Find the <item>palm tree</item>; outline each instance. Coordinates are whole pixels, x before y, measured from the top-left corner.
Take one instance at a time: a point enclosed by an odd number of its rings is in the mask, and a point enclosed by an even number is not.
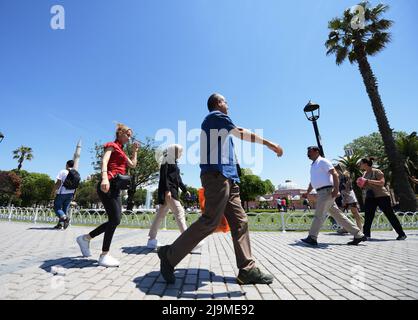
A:
[[[353,181],[353,191],[354,191],[361,209],[359,210],[364,211],[364,207],[363,194],[361,189],[357,186],[356,181],[358,178],[362,176],[359,165],[359,161],[363,158],[362,154],[356,152],[351,156],[341,157],[337,160],[340,165],[346,170],[349,172],[351,180]]]
[[[365,85],[372,107],[384,144],[386,153],[393,173],[394,181],[394,189],[399,198],[402,211],[415,211],[417,206],[415,195],[408,181],[408,177],[403,164],[405,162],[397,148],[381,98],[379,92],[377,79],[373,72],[368,60],[368,56],[374,56],[385,48],[392,38],[388,31],[393,24],[392,21],[382,18],[382,14],[386,12],[389,7],[381,3],[375,7],[370,7],[369,1],[365,1],[359,4],[364,10],[364,24],[359,23],[360,11],[354,12],[350,9],[345,10],[342,18],[335,18],[330,21],[328,27],[331,31],[328,39],[325,44],[328,50],[327,55],[335,54],[337,66],[341,64],[348,58],[351,64],[357,63]]]
[[[414,132],[407,136],[399,138],[396,142],[400,152],[403,156],[405,160],[405,168],[407,172],[410,177],[414,177],[418,176],[418,141],[417,132]],[[414,190],[415,188],[415,184],[411,182]]]
[[[18,166],[17,170],[20,171],[22,167],[23,162],[26,160],[28,160],[29,161],[33,159],[33,152],[32,148],[23,146],[22,146],[17,149],[13,151],[13,159],[17,159],[18,161]]]

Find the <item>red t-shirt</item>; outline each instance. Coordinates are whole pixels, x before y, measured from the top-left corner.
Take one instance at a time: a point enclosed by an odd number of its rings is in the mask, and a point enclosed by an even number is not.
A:
[[[124,151],[123,150],[123,146],[117,141],[114,142],[109,142],[104,145],[104,149],[110,148],[110,147],[114,149],[110,157],[107,168],[108,179],[110,180],[116,176],[118,174],[126,175],[127,161],[127,157]]]

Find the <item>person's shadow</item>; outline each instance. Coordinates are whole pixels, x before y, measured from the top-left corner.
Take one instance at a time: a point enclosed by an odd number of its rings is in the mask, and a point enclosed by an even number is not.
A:
[[[224,277],[218,276],[206,269],[176,269],[175,272],[176,282],[173,284],[167,284],[162,277],[159,271],[154,271],[133,280],[139,290],[148,295],[156,295],[162,297],[170,297],[174,299],[182,298],[193,299],[200,299],[227,298],[240,297],[245,295],[245,292],[239,291],[221,292],[211,293],[209,289],[205,292],[194,293],[190,291],[197,291],[211,283],[227,283],[236,284],[236,277]],[[205,277],[198,277],[202,273],[206,275]],[[187,288],[196,288],[190,290]]]
[[[135,247],[122,247],[122,252],[129,255],[147,255],[151,253],[154,253],[158,250],[149,248],[146,246],[137,246]]]
[[[146,246],[139,246],[135,247],[124,247],[122,248],[122,252],[127,254],[146,255],[152,253],[154,253],[158,251],[158,249],[151,249]],[[193,251],[189,253],[192,255],[197,255],[201,254],[201,252]]]
[[[348,244],[346,243],[318,243],[318,246],[313,246],[306,244],[301,241],[298,241],[296,242],[288,245],[295,247],[298,247],[316,250],[327,250],[332,249],[329,247],[348,246]],[[363,242],[359,244],[358,243],[357,247],[365,246],[365,243],[367,242]]]
[[[40,268],[49,273],[53,273],[60,270],[71,269],[81,269],[97,267],[98,265],[97,260],[93,260],[84,258],[80,256],[78,257],[67,257],[55,259],[47,260],[43,262]]]
[[[324,250],[329,249],[330,244],[326,243],[318,243],[318,246],[313,246],[306,244],[301,241],[295,241],[295,243],[288,244],[290,245],[288,246],[299,247],[308,249],[319,250]],[[331,244],[334,245],[341,245],[339,244]]]
[[[31,227],[26,230],[43,230],[58,231],[62,231],[60,230],[55,229],[52,225],[52,227]]]

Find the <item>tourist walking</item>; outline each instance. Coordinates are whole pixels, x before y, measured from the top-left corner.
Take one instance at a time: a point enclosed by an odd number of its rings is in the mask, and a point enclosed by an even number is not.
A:
[[[334,167],[330,161],[320,156],[320,149],[316,145],[308,148],[308,158],[313,161],[311,166],[310,175],[310,183],[307,191],[302,197],[307,198],[311,191],[315,189],[317,193],[317,200],[315,214],[309,233],[308,237],[302,240],[303,242],[312,246],[317,246],[318,244],[317,240],[321,228],[327,216],[327,211],[335,219],[338,224],[354,236],[353,241],[349,242],[348,245],[357,245],[361,242],[367,240],[362,231],[349,220],[338,208],[335,202],[335,200],[339,193],[339,182],[338,175]]]
[[[284,212],[287,212],[287,201],[285,197],[283,197],[281,201],[281,205]]]
[[[171,246],[161,247],[158,252],[161,263],[160,267],[162,275],[166,282],[175,283],[174,268],[199,242],[215,231],[224,215],[230,227],[235,253],[237,266],[239,270],[237,280],[238,284],[269,284],[273,282],[273,277],[262,272],[256,266],[251,250],[247,215],[242,205],[238,183],[240,182],[234,150],[233,136],[246,141],[264,144],[279,156],[282,156],[283,152],[281,147],[245,129],[236,127],[228,115],[228,105],[224,97],[219,94],[212,94],[208,100],[208,106],[209,112],[202,124],[201,143],[201,179],[204,190],[205,204],[205,213],[183,233],[179,237]]]
[[[118,267],[120,262],[109,254],[111,244],[114,233],[121,220],[122,212],[121,195],[120,197],[121,190],[128,189],[132,178],[126,175],[127,167],[135,168],[137,164],[137,153],[139,146],[138,142],[132,143],[132,155],[129,160],[123,149],[132,137],[133,133],[132,129],[122,124],[118,124],[116,132],[116,140],[105,144],[101,168],[101,179],[97,185],[97,192],[108,216],[108,222],[101,225],[88,234],[79,236],[77,240],[83,256],[87,257],[91,256],[90,249],[90,240],[104,233],[102,252],[98,261],[100,266],[109,267]]]
[[[304,198],[303,203],[304,208],[304,212],[305,214],[308,210],[309,213],[311,213],[311,206],[309,201],[308,198]]]
[[[54,202],[54,211],[57,216],[59,220],[57,225],[53,229],[63,230],[67,229],[70,223],[70,217],[67,216],[67,213],[70,207],[71,202],[74,198],[77,187],[78,188],[80,181],[80,176],[78,172],[74,169],[74,160],[69,160],[66,164],[66,168],[58,173],[53,191],[53,195],[55,195]]]
[[[179,188],[189,197],[191,196],[187,188],[183,183],[178,165],[178,161],[181,157],[183,152],[183,146],[176,144],[168,146],[164,151],[160,171],[158,194],[158,201],[159,207],[149,232],[149,239],[147,245],[148,248],[153,249],[157,248],[158,244],[157,235],[158,229],[166,216],[169,210],[173,213],[181,234],[187,229],[187,227],[184,208],[179,200]],[[202,246],[204,242],[201,242],[196,249]]]
[[[377,206],[381,209],[398,235],[397,240],[405,240],[407,237],[402,227],[402,226],[394,212],[389,192],[385,185],[385,178],[382,171],[373,167],[374,158],[365,158],[360,161],[360,168],[364,173],[363,177],[358,179],[358,184],[365,192],[365,214],[364,233],[369,239],[371,236],[371,228],[376,212]]]
[[[362,219],[358,207],[358,201],[353,189],[353,185],[352,180],[350,174],[347,170],[343,170],[341,166],[339,165],[335,167],[339,176],[340,188],[339,188],[342,200],[342,204],[341,207],[345,210],[351,209],[350,210],[354,218],[359,229],[362,230],[363,226]],[[348,233],[344,228],[341,228],[336,231],[341,234]]]

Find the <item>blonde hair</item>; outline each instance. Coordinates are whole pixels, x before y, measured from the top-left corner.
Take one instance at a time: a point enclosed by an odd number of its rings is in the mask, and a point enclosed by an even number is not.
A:
[[[118,137],[120,134],[127,133],[129,131],[131,131],[131,134],[133,134],[133,130],[127,126],[121,123],[117,123],[116,126],[116,139],[118,139]]]

